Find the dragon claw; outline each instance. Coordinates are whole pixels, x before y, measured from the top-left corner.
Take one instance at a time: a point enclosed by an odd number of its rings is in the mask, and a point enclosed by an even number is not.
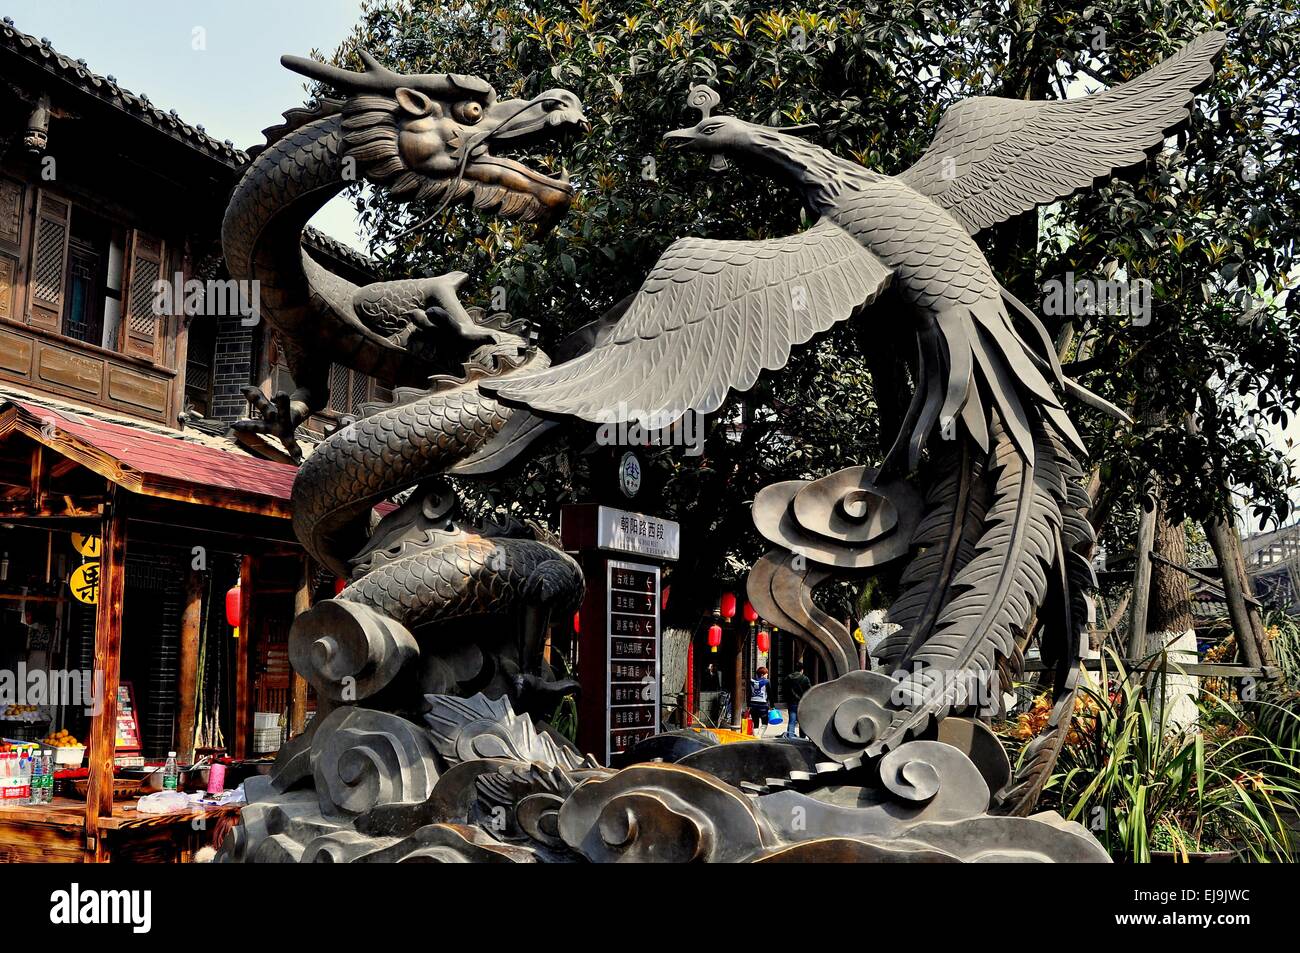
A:
[[[276,392],[269,400],[257,387],[248,386],[243,388],[243,392],[250,405],[250,412],[254,412],[259,416],[252,416],[238,420],[232,425],[235,430],[246,433],[261,434],[278,438],[290,456],[296,460],[301,460],[301,451],[295,439],[295,429],[306,420],[308,414],[294,404],[291,395],[283,391]]]

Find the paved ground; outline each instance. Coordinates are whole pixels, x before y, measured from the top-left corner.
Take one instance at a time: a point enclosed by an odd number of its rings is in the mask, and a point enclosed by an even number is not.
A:
[[[784,735],[788,727],[788,711],[780,706],[777,706],[782,713],[784,719],[780,725],[767,725],[755,726],[755,737],[775,738]]]

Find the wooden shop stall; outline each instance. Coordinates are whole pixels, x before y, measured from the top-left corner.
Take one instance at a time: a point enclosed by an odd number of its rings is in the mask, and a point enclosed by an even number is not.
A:
[[[289,501],[294,466],[27,402],[0,400],[0,718],[0,737],[53,741],[68,761],[80,761],[79,744],[87,746],[83,767],[67,766],[53,803],[0,806],[0,861],[182,861],[213,838],[229,806],[161,815],[140,813],[130,791],[142,765],[160,765],[172,749],[183,766],[194,762],[197,752],[234,759],[233,784],[256,755],[274,752],[284,727],[299,732],[308,716],[308,687],[288,671],[286,640],[292,617],[311,603],[313,584],[329,585],[311,570],[291,530]]]

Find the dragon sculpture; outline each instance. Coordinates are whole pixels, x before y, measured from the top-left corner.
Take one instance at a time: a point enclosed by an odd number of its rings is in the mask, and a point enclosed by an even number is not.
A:
[[[293,489],[294,529],[312,558],[350,584],[336,598],[299,618],[289,641],[294,663],[326,700],[356,700],[378,691],[408,662],[420,656],[419,687],[428,691],[506,691],[523,710],[536,703],[540,714],[573,687],[570,679],[552,680],[540,660],[542,640],[551,611],[575,607],[583,588],[578,565],[532,528],[511,524],[479,528],[457,521],[457,496],[440,477],[450,471],[491,472],[510,460],[511,433],[530,430],[525,418],[478,389],[478,380],[548,366],[547,354],[530,345],[524,323],[463,307],[457,295],[464,273],[355,286],[322,267],[300,247],[306,222],[330,199],[362,177],[401,199],[440,203],[465,202],[507,218],[546,223],[563,214],[574,194],[565,178],[550,178],[492,149],[526,146],[586,123],[577,97],[567,90],[551,89],[530,100],[503,100],[479,78],[450,74],[399,75],[362,53],[363,73],[286,55],[283,65],[347,94],[285,113],[285,124],[272,128],[233,192],[223,224],[223,245],[231,276],[260,283],[262,308],[286,359],[296,390],[267,399],[252,387],[246,392],[261,416],[237,423],[241,429],[277,435],[293,450],[295,427],[328,404],[330,368],[337,361],[393,387],[393,402],[363,404],[359,418],[331,434],[301,466]],[[493,643],[473,636],[476,617],[509,617],[515,631]],[[411,497],[370,532],[373,507],[413,486]],[[515,428],[488,449],[514,416]],[[437,644],[419,652],[425,631]]]
[[[425,860],[1106,860],[1084,828],[1033,808],[1068,730],[1089,613],[1091,531],[1066,396],[1124,416],[1065,376],[1039,317],[1001,286],[972,236],[987,226],[1071,194],[1144,158],[1187,118],[1195,91],[1208,81],[1225,36],[1207,32],[1144,75],[1100,94],[1062,102],[969,98],[946,112],[928,152],[900,177],[877,174],[784,131],[712,114],[718,96],[703,87],[691,93],[704,118],[667,140],[773,174],[795,185],[816,223],[799,235],[756,242],[681,238],[665,252],[630,303],[565,349],[553,367],[508,318],[464,310],[455,294],[461,275],[354,288],[320,268],[297,247],[306,218],[345,183],[346,160],[398,197],[470,202],[503,215],[536,218],[562,213],[571,188],[487,153],[490,142],[526,140],[582,118],[575,96],[555,89],[527,102],[499,103],[488,85],[467,76],[393,74],[368,57],[361,75],[287,57],[286,65],[347,93],[347,100],[288,113],[231,198],[224,238],[233,273],[262,280],[266,315],[286,342],[297,391],[260,402],[261,419],[245,425],[282,436],[322,402],[322,360],[339,360],[397,383],[394,399],[334,434],[304,463],[295,487],[295,527],[307,550],[351,584],[298,619],[291,633],[291,659],[324,701],[308,732],[282,750],[272,777],[257,783],[220,859],[360,861]],[[641,743],[616,770],[583,756],[543,724],[557,694],[570,686],[540,668],[537,645],[552,612],[571,605],[582,584],[576,565],[537,532],[461,526],[442,474],[495,472],[561,418],[666,426],[690,410],[707,414],[838,320],[871,320],[870,305],[891,285],[917,332],[913,398],[893,447],[880,464],[767,487],[754,502],[755,527],[775,546],[751,571],[748,594],[761,615],[805,638],[836,678],[809,691],[799,713],[811,740],[718,745],[708,734],[668,732]],[[878,650],[882,668],[861,671],[849,633],[813,605],[812,589],[838,573],[862,574],[909,556],[889,618],[900,627]],[[1016,773],[980,715],[994,705],[1034,634],[1056,677],[1054,715]],[[413,485],[417,491],[365,537],[372,506]],[[459,379],[432,365],[452,358],[467,365]],[[456,628],[486,613],[503,624]]]

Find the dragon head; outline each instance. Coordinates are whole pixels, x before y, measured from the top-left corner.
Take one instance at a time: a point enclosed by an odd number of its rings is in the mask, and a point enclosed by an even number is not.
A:
[[[357,162],[357,174],[386,189],[398,200],[434,201],[446,205],[464,200],[510,219],[553,221],[565,212],[575,195],[566,175],[551,179],[516,160],[493,154],[493,145],[522,148],[586,124],[580,100],[566,89],[550,89],[531,99],[499,100],[493,87],[480,78],[450,73],[399,74],[383,66],[368,53],[359,51],[365,70],[359,73],[297,56],[282,56],[283,66],[348,94],[343,106],[342,136],[343,154]]]

